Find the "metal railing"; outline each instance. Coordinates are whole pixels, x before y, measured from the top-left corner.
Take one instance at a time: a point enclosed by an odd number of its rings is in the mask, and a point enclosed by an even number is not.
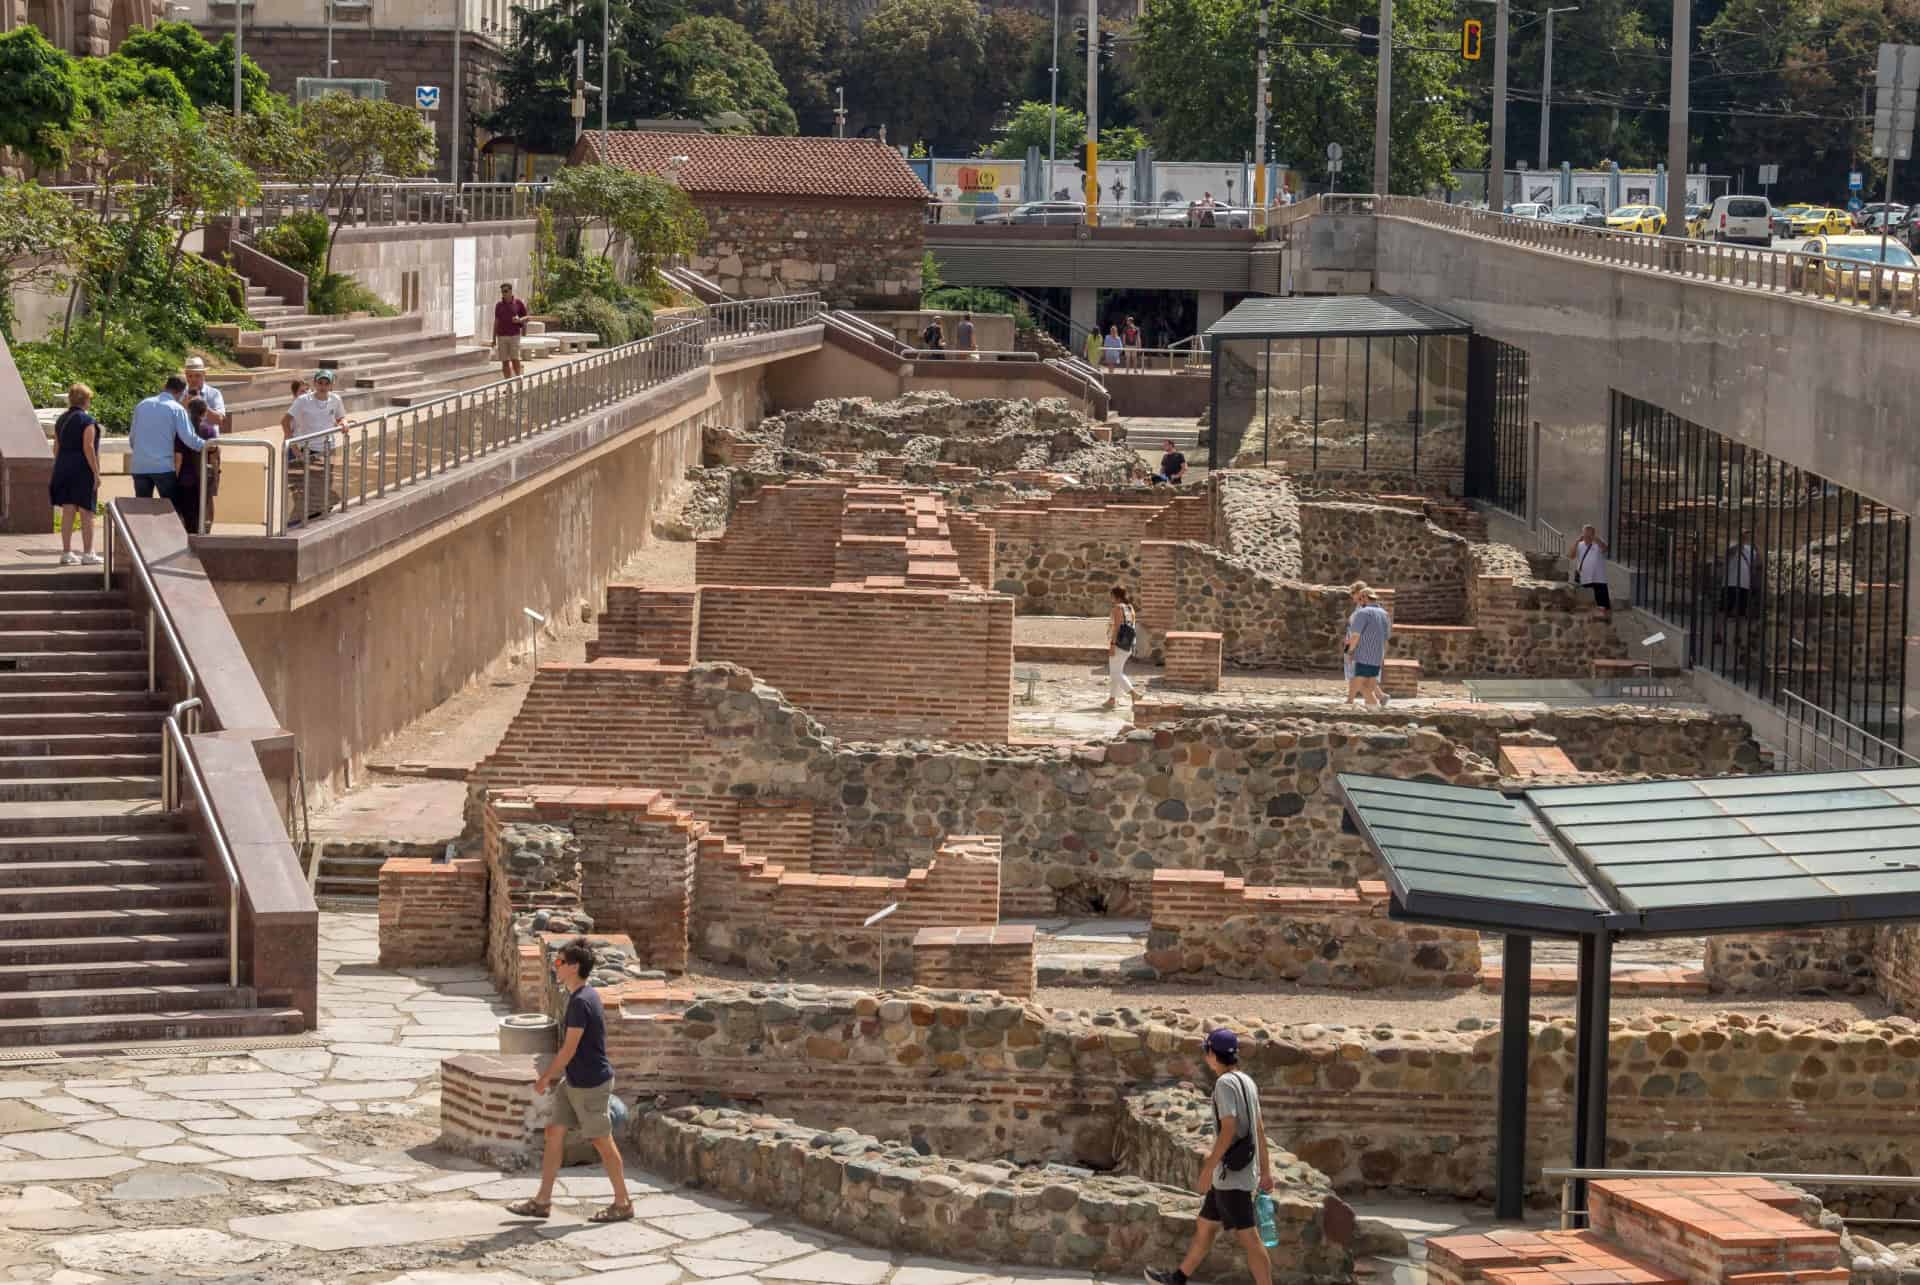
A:
[[[303,184],[263,183],[259,197],[241,210],[242,229],[257,230],[274,225],[289,215],[316,211],[341,220],[347,225],[376,227],[412,224],[438,224],[530,219],[544,202],[551,185],[542,183],[462,183],[457,191],[451,183],[394,181],[370,183],[358,191],[342,189],[329,200],[325,189]]]
[[[163,745],[162,807],[169,812],[179,811],[181,801],[180,783],[183,778],[190,788],[194,803],[203,819],[228,884],[228,986],[239,986],[239,948],[238,913],[241,894],[241,882],[227,837],[208,796],[203,779],[189,752],[179,718],[180,714],[197,712],[202,702],[197,697],[175,704],[163,722]]]
[[[894,333],[851,312],[835,310],[825,314],[825,321],[859,338],[882,347],[893,353],[904,354],[910,347]]]
[[[1139,229],[1246,230],[1253,226],[1258,212],[1243,206],[1231,206],[1216,202],[1211,223],[1201,223],[1199,211],[1182,205],[1101,202],[1094,212],[1100,227]],[[1047,210],[1021,214],[1022,204],[1004,205],[983,210],[978,204],[934,201],[927,204],[927,222],[942,226],[1029,227],[1033,226],[1080,227],[1086,224],[1084,208]],[[1063,203],[1041,202],[1049,206]]]
[[[1711,1178],[1762,1179],[1795,1186],[1836,1187],[1866,1189],[1920,1190],[1920,1176],[1749,1172],[1745,1171],[1612,1169],[1601,1168],[1552,1167],[1541,1169],[1542,1179],[1561,1182],[1561,1229],[1575,1229],[1577,1219],[1586,1219],[1587,1210],[1573,1208],[1576,1185],[1596,1180],[1698,1179]]]
[[[1785,708],[1784,754],[1786,770],[1823,771],[1854,771],[1879,768],[1920,766],[1920,759],[1830,711],[1815,705],[1791,691],[1783,690],[1778,694]]]
[[[1623,267],[1908,317],[1920,314],[1920,268],[1788,250],[1742,246],[1687,238],[1650,235],[1582,225],[1562,224],[1418,198],[1391,196],[1362,198],[1373,205],[1375,213]]]
[[[564,424],[709,363],[708,343],[721,338],[796,328],[822,315],[819,295],[805,294],[708,306],[697,315],[618,348],[588,354],[542,369],[404,408],[388,410],[371,419],[290,438],[285,453],[271,453],[264,509],[268,534],[278,534],[331,512],[357,507]]]
[[[197,694],[196,675],[173,624],[160,599],[144,561],[138,554],[125,519],[113,502],[106,504],[107,519],[103,526],[103,589],[112,590],[118,543],[123,541],[131,554],[128,561],[146,599],[146,622],[147,692],[157,691],[157,643],[160,636],[164,636],[181,675],[186,697],[193,700]]]
[[[1042,361],[1039,353],[1025,350],[1004,350],[909,347],[902,351],[901,355],[913,360],[942,360],[957,361],[976,360],[1038,364]]]
[[[1544,520],[1536,520],[1535,546],[1538,551],[1551,554],[1557,557],[1566,557],[1570,548],[1566,535],[1556,527]]]
[[[1102,350],[1103,359],[1101,369],[1115,373],[1171,373],[1181,371],[1205,372],[1211,368],[1211,353],[1203,346],[1156,348],[1124,347],[1119,350],[1118,360],[1108,362],[1106,350]]]

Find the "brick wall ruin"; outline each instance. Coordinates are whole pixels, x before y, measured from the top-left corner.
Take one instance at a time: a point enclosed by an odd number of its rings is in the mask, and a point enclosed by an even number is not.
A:
[[[1432,524],[1422,512],[1382,504],[1304,503],[1299,508],[1303,577],[1314,583],[1344,585],[1360,580],[1394,589],[1394,618],[1397,624],[1456,624],[1465,623],[1467,582],[1473,570],[1469,542]]]
[[[1002,909],[1007,914],[1050,913],[1059,908],[1116,912],[1134,904],[1156,868],[1211,868],[1261,884],[1346,884],[1373,871],[1360,839],[1343,834],[1331,774],[1346,771],[1486,786],[1498,779],[1493,765],[1433,731],[1277,720],[1251,724],[1216,718],[1123,733],[1107,741],[1076,745],[871,744],[840,741],[743,671],[720,665],[668,666],[648,661],[605,658],[584,664],[544,664],[500,746],[469,777],[474,819],[485,790],[539,784],[624,784],[662,790],[691,815],[738,842],[744,801],[765,797],[811,805],[813,872],[897,875],[928,860],[948,832],[999,834],[1003,840]]]
[[[1097,502],[1076,492],[1060,492],[1042,501],[1011,503],[979,511],[974,517],[994,533],[996,558],[994,588],[1014,596],[1018,614],[1101,616],[1110,609],[1110,591],[1116,585],[1139,592],[1139,545],[1142,540],[1207,540],[1211,531],[1211,509],[1204,494],[1174,495],[1164,489],[1142,489],[1138,494]]]
[[[864,200],[804,201],[695,193],[694,200],[706,221],[708,233],[688,264],[734,297],[756,298],[816,290],[833,306],[890,308],[917,306],[925,221],[924,208],[915,202]]]
[[[1411,987],[1466,988],[1477,984],[1482,963],[1478,932],[1393,920],[1387,914],[1389,896],[1385,883],[1362,879],[1354,888],[1262,887],[1206,870],[1158,870],[1153,874],[1146,962],[1161,975],[1293,982],[1337,988]]]

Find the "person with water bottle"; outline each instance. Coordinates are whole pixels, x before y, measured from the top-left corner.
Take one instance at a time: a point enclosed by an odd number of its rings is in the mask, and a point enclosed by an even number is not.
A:
[[[1204,1063],[1216,1077],[1212,1099],[1218,1135],[1198,1174],[1197,1188],[1204,1198],[1190,1246],[1180,1266],[1170,1269],[1148,1268],[1144,1275],[1149,1285],[1185,1285],[1200,1268],[1222,1229],[1228,1230],[1244,1249],[1254,1285],[1272,1285],[1268,1246],[1278,1242],[1266,1194],[1273,1186],[1271,1162],[1260,1114],[1258,1090],[1250,1076],[1237,1068],[1239,1047],[1236,1033],[1221,1027],[1208,1033],[1203,1046]]]

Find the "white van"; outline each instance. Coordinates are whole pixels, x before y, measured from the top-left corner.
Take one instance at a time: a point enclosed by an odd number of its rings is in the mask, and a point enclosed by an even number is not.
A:
[[[1772,244],[1771,207],[1767,197],[1748,195],[1716,197],[1706,221],[1706,235],[1713,241],[1740,243],[1768,247]]]

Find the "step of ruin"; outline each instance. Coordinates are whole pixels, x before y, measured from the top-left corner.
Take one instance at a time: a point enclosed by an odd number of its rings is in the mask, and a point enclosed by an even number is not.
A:
[[[1625,969],[1616,967],[1610,977],[1610,991],[1616,996],[1691,996],[1708,994],[1710,990],[1706,974],[1700,969],[1635,967]],[[1578,970],[1576,965],[1535,964],[1530,973],[1531,993],[1536,996],[1574,995],[1577,991]],[[1479,988],[1484,992],[1499,993],[1504,983],[1504,972],[1498,963],[1481,967]]]
[[[298,1034],[306,1025],[299,1009],[266,1009],[252,1006],[209,1011],[137,1012],[59,1017],[36,1017],[0,1020],[0,1046],[77,1046],[257,1037]]]

